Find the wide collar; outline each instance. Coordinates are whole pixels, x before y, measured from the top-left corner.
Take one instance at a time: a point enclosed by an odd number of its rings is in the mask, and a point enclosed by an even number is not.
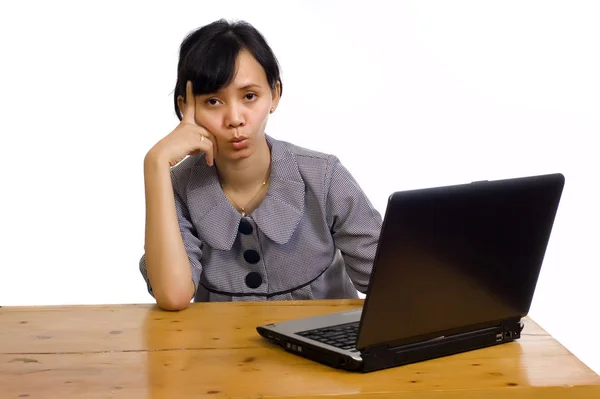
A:
[[[271,167],[270,182],[267,194],[259,206],[251,214],[247,215],[253,219],[260,230],[273,241],[279,244],[285,244],[291,237],[299,223],[303,213],[305,204],[305,184],[299,171],[295,156],[284,143],[265,135],[268,144],[271,149]],[[198,231],[200,238],[213,248],[220,250],[230,250],[238,233],[238,227],[242,216],[228,201],[220,185],[216,168],[207,165],[202,155],[192,168],[187,188],[187,200],[191,218]]]

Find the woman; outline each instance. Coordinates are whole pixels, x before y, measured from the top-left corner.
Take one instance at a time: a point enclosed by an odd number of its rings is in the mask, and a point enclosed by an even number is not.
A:
[[[230,23],[220,20],[192,32],[181,44],[173,106],[181,124],[149,150],[144,160],[146,208],[145,252],[139,264],[150,293],[162,309],[182,310],[192,301],[223,301],[357,298],[357,291],[366,292],[381,226],[381,217],[356,182],[335,156],[317,152],[275,139],[264,133],[268,118],[276,109],[282,93],[282,84],[277,59],[260,33],[246,22]]]

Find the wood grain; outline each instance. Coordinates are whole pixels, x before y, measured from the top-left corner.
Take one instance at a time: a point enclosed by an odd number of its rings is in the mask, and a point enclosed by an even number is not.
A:
[[[341,300],[332,302],[324,301],[292,301],[270,302],[268,307],[258,303],[197,303],[180,312],[169,312],[161,310],[154,305],[68,306],[29,307],[0,307],[0,353],[69,353],[109,351],[189,348],[222,348],[258,346],[262,344],[255,330],[255,325],[299,317],[305,317],[361,307],[363,300]],[[151,339],[146,337],[151,330]]]
[[[530,319],[526,319],[523,337],[517,342],[367,374],[352,373],[330,368],[286,352],[264,341],[254,330],[258,324],[351,309],[362,305],[362,301],[302,301],[298,302],[195,304],[183,312],[164,312],[151,305],[89,306],[25,308],[0,308],[0,398],[219,398],[223,397],[242,398],[388,398],[412,395],[417,398],[600,398],[600,377],[586,366]]]

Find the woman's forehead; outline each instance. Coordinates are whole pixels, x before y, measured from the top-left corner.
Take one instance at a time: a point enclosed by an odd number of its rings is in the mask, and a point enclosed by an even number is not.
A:
[[[236,61],[236,68],[234,76],[230,84],[223,88],[223,90],[232,90],[263,89],[269,86],[265,72],[263,68],[249,52],[244,50],[240,52]]]

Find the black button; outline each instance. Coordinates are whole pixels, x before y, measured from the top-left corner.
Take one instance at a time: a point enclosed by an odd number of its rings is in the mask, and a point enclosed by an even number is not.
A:
[[[260,256],[257,251],[253,250],[246,250],[243,255],[245,260],[249,263],[254,264],[255,264],[260,260]]]
[[[246,277],[245,279],[246,285],[250,288],[254,289],[259,287],[262,283],[262,279],[261,275],[257,272],[250,272]]]
[[[239,232],[245,235],[248,235],[252,233],[253,232],[253,228],[251,224],[251,223],[244,219],[241,219],[238,230],[239,230]]]

